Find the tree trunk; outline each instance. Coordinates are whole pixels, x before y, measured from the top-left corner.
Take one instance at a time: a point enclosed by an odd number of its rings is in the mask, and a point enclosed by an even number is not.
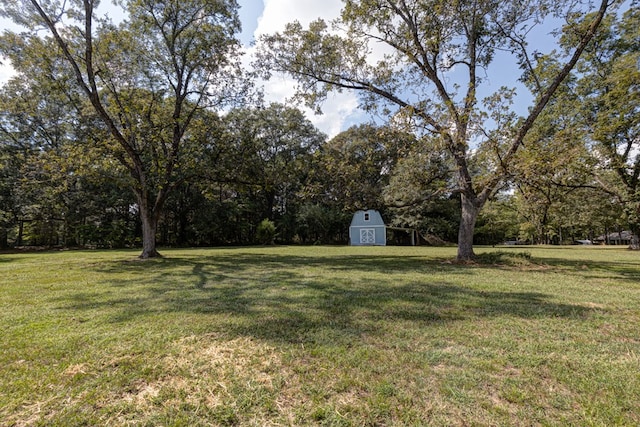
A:
[[[142,231],[142,236],[143,248],[142,253],[138,256],[142,259],[153,258],[160,256],[156,248],[156,241],[157,221],[154,217],[154,215],[142,215],[141,211]]]
[[[0,248],[2,249],[6,249],[9,247],[8,240],[8,233],[7,228],[1,226],[0,231]]]
[[[634,250],[640,250],[640,225],[636,224],[631,224],[630,228],[631,234],[631,239],[629,249]]]
[[[148,204],[142,197],[138,197],[139,201],[140,216],[142,228],[142,238],[143,248],[142,252],[139,256],[139,258],[144,259],[159,257],[161,256],[156,248],[156,238],[158,219],[158,214],[155,209],[149,208]]]
[[[19,226],[18,233],[15,244],[16,247],[22,246],[23,242],[24,220],[19,220]]]
[[[466,261],[473,260],[476,256],[473,249],[473,239],[476,222],[480,209],[477,207],[474,199],[463,193],[461,195],[461,217],[458,238],[458,246],[457,261]]]

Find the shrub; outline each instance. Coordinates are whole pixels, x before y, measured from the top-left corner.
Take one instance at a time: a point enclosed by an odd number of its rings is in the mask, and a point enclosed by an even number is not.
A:
[[[273,245],[276,235],[276,227],[273,221],[264,218],[258,226],[256,232],[256,238],[259,243],[265,245]]]

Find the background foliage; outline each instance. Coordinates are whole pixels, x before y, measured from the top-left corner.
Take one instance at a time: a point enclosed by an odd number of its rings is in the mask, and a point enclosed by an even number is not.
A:
[[[148,216],[157,216],[156,240],[164,246],[240,245],[258,243],[258,226],[265,219],[274,225],[276,243],[346,243],[352,213],[358,209],[379,209],[389,226],[418,229],[425,243],[456,242],[461,221],[460,168],[481,188],[489,176],[502,176],[478,215],[474,243],[495,244],[508,240],[535,243],[571,243],[629,229],[638,235],[640,177],[638,11],[632,6],[608,17],[571,74],[564,80],[528,132],[507,168],[498,162],[521,119],[509,109],[514,92],[505,87],[476,105],[459,93],[456,103],[480,115],[458,117],[478,136],[458,143],[464,152],[451,151],[451,140],[418,128],[409,108],[393,113],[369,95],[363,98],[364,106],[393,115],[387,124],[371,123],[354,126],[329,140],[297,108],[279,104],[266,105],[247,95],[252,92],[249,78],[234,78],[240,53],[233,33],[238,30],[235,2],[207,2],[208,23],[193,18],[198,2],[160,6],[149,1],[122,2],[130,8],[131,21],[116,25],[99,19],[94,36],[96,69],[93,78],[103,85],[92,92],[104,105],[117,130],[116,137],[76,83],[77,77],[52,38],[32,33],[5,32],[0,38],[0,48],[19,72],[0,89],[0,246],[128,247],[141,245]],[[359,69],[368,70],[386,90],[415,84],[410,74],[386,73],[394,64],[380,62],[377,75],[368,63],[355,60],[364,53],[355,38],[337,50],[345,60],[328,55],[341,39],[333,36],[328,26],[320,22],[306,32],[292,23],[288,36],[320,34],[327,38],[296,40],[327,47],[316,54],[356,76]],[[519,59],[524,70],[522,81],[535,94],[553,77],[586,25],[581,14],[574,14],[562,31],[557,51]],[[370,17],[362,12],[373,3],[347,1],[343,18],[348,22],[385,25],[389,7]],[[440,120],[452,106],[430,100],[421,107]],[[2,12],[33,26],[37,15],[25,15],[6,2]],[[87,39],[77,26],[69,35],[76,56]],[[497,46],[489,45],[475,58],[483,68],[491,62]],[[160,47],[153,55],[133,36],[139,33]],[[435,65],[450,69],[441,51],[432,50]],[[474,120],[497,125],[499,132],[470,125]],[[467,22],[461,9],[458,17],[442,13],[452,22]],[[365,39],[372,35],[355,26],[349,30]],[[482,41],[490,35],[489,29],[474,28]],[[169,37],[162,32],[173,27],[186,29]],[[280,36],[271,39],[271,47],[287,40]],[[535,13],[534,3],[519,20]],[[451,54],[465,56],[459,45]],[[199,25],[206,25],[208,35],[200,34]],[[411,11],[421,16],[426,12],[418,7]],[[322,99],[326,85],[314,95]],[[509,43],[522,44],[525,40],[513,38]],[[267,64],[278,57],[262,57]],[[81,13],[70,21],[81,22]],[[447,32],[447,43],[456,43]],[[217,48],[215,57],[204,57]],[[392,26],[384,27],[391,38]]]

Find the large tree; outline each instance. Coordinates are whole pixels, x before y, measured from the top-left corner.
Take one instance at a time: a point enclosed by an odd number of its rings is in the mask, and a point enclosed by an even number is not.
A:
[[[595,169],[597,180],[604,190],[616,198],[624,208],[626,220],[635,237],[632,246],[635,250],[640,248],[640,155],[640,8],[636,0],[624,14],[607,19],[606,31],[601,32],[592,47],[583,58],[578,69],[579,80],[577,90],[580,102],[565,106],[582,120],[579,127],[590,135],[591,149],[599,163],[599,167]],[[567,34],[564,40],[565,44],[571,44],[576,36],[572,34]]]
[[[129,187],[135,195],[142,224],[143,246],[141,258],[157,256],[156,233],[159,218],[171,192],[197,170],[196,163],[208,136],[200,124],[203,110],[220,108],[229,103],[233,93],[232,83],[238,73],[237,66],[239,43],[235,37],[240,28],[236,0],[121,0],[116,3],[124,9],[126,18],[117,25],[104,18],[98,18],[98,0],[54,1],[21,0],[2,3],[1,13],[28,30],[20,34],[4,32],[4,53],[11,58],[18,72],[38,72],[20,68],[22,54],[34,52],[28,47],[36,43],[52,44],[54,48],[38,50],[41,59],[62,60],[74,77],[76,90],[81,93],[96,116],[96,132],[108,135],[101,143],[105,153],[114,159],[127,171]],[[51,80],[67,75],[50,75]]]
[[[407,227],[416,229],[427,240],[435,243],[443,240],[448,242],[455,241],[459,222],[456,214],[459,210],[459,203],[456,199],[455,192],[456,186],[452,160],[446,151],[442,149],[440,138],[432,138],[427,135],[414,141],[397,163],[391,172],[388,184],[384,189],[383,194],[385,203],[388,207],[392,225],[400,227]]]
[[[225,117],[227,146],[230,150],[229,156],[234,162],[226,180],[250,196],[256,209],[257,220],[269,219],[275,221],[279,227],[281,237],[288,240],[292,237],[299,193],[307,180],[312,155],[327,139],[304,115],[300,110],[280,104],[272,104],[266,107],[233,109]]]
[[[22,244],[22,225],[26,222],[44,229],[45,223],[51,225],[67,216],[62,214],[65,189],[64,164],[69,157],[67,149],[73,133],[72,123],[78,124],[70,99],[59,91],[60,85],[47,81],[37,81],[21,78],[14,78],[0,89],[0,151],[4,156],[3,169],[5,181],[3,202],[6,220],[2,221],[4,239],[13,227],[19,224],[20,230],[15,240],[16,245]],[[38,238],[37,244],[59,244],[62,239],[50,232],[46,232],[51,238],[43,240]],[[53,64],[40,62],[39,67],[46,73],[52,71]],[[22,66],[29,67],[36,65],[23,58]]]
[[[314,179],[305,192],[315,200],[350,213],[360,209],[383,209],[385,204],[383,198],[383,190],[389,183],[390,177],[399,159],[405,156],[415,142],[413,135],[397,131],[389,127],[380,127],[369,124],[363,124],[349,129],[337,135],[321,147],[316,156],[317,164],[312,174]]]
[[[263,37],[259,62],[269,73],[286,72],[299,81],[297,96],[312,106],[318,106],[331,90],[355,90],[362,94],[363,104],[368,107],[384,104],[396,107],[396,112],[409,118],[417,131],[439,138],[454,160],[457,192],[461,197],[461,217],[458,238],[458,260],[474,258],[473,245],[474,228],[479,212],[487,201],[503,183],[512,160],[539,115],[574,66],[596,32],[613,1],[602,0],[595,11],[589,10],[591,3],[559,0],[480,0],[472,2],[449,0],[344,0],[344,7],[333,33],[323,20],[313,22],[307,30],[298,23],[289,24],[284,32]],[[572,27],[579,34],[554,76],[537,77],[536,61],[541,46],[530,46],[532,30],[546,18],[582,17],[583,25]],[[503,87],[480,98],[496,68],[497,57],[502,70],[511,64],[513,73],[523,73],[535,81],[532,104],[526,116],[518,120],[508,106],[513,101],[514,89]],[[476,147],[483,147],[483,168],[474,167]],[[384,45],[383,59],[376,59],[375,50]]]
[[[132,194],[121,190],[127,178],[122,168],[114,168],[113,159],[105,155],[103,144],[105,133],[97,131],[94,115],[83,115],[84,105],[80,96],[70,96],[73,92],[67,85],[70,80],[27,77],[23,74],[12,79],[0,89],[0,240],[0,245],[10,243],[6,239],[11,236],[14,244],[63,245],[73,246],[80,245],[121,246],[134,240],[130,233],[135,222],[130,211],[135,202]],[[34,70],[44,75],[56,75],[55,63],[33,63]],[[28,65],[24,63],[19,66],[24,69]]]
[[[578,211],[561,221],[559,214],[561,205],[571,204],[573,208],[578,208],[574,194],[588,194],[587,189],[593,190],[592,170],[594,163],[584,143],[586,137],[584,131],[576,126],[576,113],[566,106],[575,105],[579,102],[575,94],[576,78],[567,78],[556,92],[555,96],[538,118],[515,157],[511,168],[512,184],[516,192],[515,204],[526,225],[522,227],[527,239],[535,243],[546,243],[557,242],[562,234],[560,226],[564,223],[571,223],[577,220]],[[538,58],[538,76],[555,74],[557,67],[553,58]],[[529,85],[535,85],[534,80],[528,80]]]

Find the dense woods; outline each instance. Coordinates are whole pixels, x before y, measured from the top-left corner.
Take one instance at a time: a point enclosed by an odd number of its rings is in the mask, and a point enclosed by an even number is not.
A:
[[[328,139],[296,106],[262,102],[251,70],[241,70],[237,4],[234,0],[121,1],[128,18],[116,24],[96,13],[97,2],[42,3],[34,1],[2,2],[2,13],[24,27],[24,33],[5,31],[0,38],[0,53],[11,60],[17,74],[0,88],[0,247],[142,247],[142,258],[158,256],[157,246],[196,246],[295,243],[346,244],[352,213],[359,209],[379,209],[389,225],[418,230],[425,243],[459,243],[459,259],[473,258],[473,244],[494,244],[509,241],[562,244],[585,240],[609,241],[608,235],[630,229],[635,246],[640,228],[640,16],[636,2],[603,2],[593,9],[574,2],[477,2],[473,3],[418,0],[347,1],[338,24],[345,32],[343,37],[318,20],[308,30],[293,22],[284,33],[265,37],[255,66],[264,75],[286,72],[300,81],[299,99],[316,108],[331,89],[354,90],[362,94],[362,106],[376,112],[377,121],[358,125]],[[515,88],[502,87],[495,93],[479,95],[494,59],[511,51],[524,89],[533,97],[526,114],[518,115],[512,107]],[[526,35],[537,23],[561,18],[556,45],[544,53],[530,45]],[[377,63],[367,57],[372,39],[394,49]]]

